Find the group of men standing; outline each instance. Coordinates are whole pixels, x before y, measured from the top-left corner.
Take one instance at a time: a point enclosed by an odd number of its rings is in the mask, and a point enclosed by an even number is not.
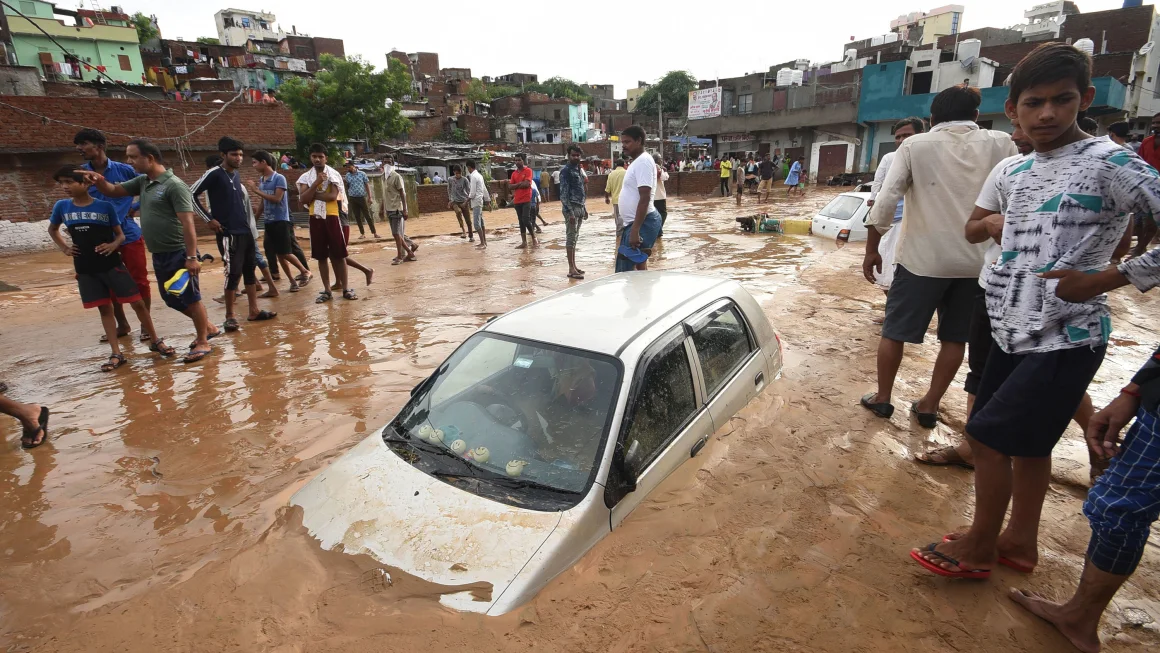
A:
[[[1131,213],[1155,221],[1160,214],[1160,183],[1156,169],[1113,140],[1084,133],[1076,119],[1093,101],[1090,56],[1069,45],[1049,42],[1028,55],[1012,73],[1006,111],[1017,129],[1014,136],[978,127],[978,90],[957,86],[939,93],[932,102],[929,133],[918,118],[896,124],[897,154],[881,163],[889,169],[878,181],[863,269],[866,279],[887,287],[886,313],[878,350],[878,389],[862,398],[861,405],[884,419],[893,413],[892,391],[905,343],[921,343],[936,311],[940,347],[927,393],[910,404],[910,413],[924,429],[936,426],[940,404],[971,344],[968,413],[964,445],[915,457],[925,464],[954,464],[975,470],[975,511],[971,528],[912,551],[910,557],[928,571],[951,578],[988,579],[997,564],[1030,574],[1038,564],[1037,531],[1051,473],[1051,453],[1072,418],[1084,425],[1093,461],[1112,459],[1096,480],[1083,509],[1093,529],[1079,588],[1069,602],[1058,604],[1026,591],[1013,591],[1010,598],[1051,623],[1082,651],[1099,651],[1098,624],[1103,610],[1140,561],[1151,523],[1160,515],[1160,349],[1108,407],[1093,416],[1086,392],[1104,357],[1112,324],[1104,292],[1132,283],[1143,292],[1160,284],[1160,250],[1145,251],[1121,265],[1108,265],[1125,236]],[[893,253],[893,277],[884,280],[883,262]],[[1121,447],[1118,434],[1134,417],[1135,423]],[[893,241],[879,242],[884,231]]]

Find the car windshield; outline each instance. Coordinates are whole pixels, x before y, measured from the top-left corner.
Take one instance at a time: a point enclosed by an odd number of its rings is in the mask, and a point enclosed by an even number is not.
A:
[[[567,492],[582,492],[588,485],[599,460],[620,377],[618,366],[608,357],[572,349],[479,332],[462,345],[427,381],[420,385],[393,425],[398,436],[425,441],[421,448],[431,454],[423,468],[433,475],[475,476],[482,484],[518,479],[527,487],[542,487]],[[469,463],[446,459],[448,452]]]
[[[851,218],[857,210],[861,207],[863,202],[862,198],[846,195],[842,195],[835,198],[822,209],[820,213],[823,216],[840,220],[845,220]]]

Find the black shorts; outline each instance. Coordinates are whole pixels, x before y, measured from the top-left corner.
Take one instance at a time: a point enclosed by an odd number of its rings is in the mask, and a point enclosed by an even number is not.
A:
[[[161,253],[152,253],[153,268],[160,295],[166,305],[175,310],[183,312],[189,307],[200,302],[199,277],[191,275],[183,292],[177,295],[168,292],[164,285],[175,275],[186,267],[186,254],[185,249],[173,252]]]
[[[84,308],[92,308],[113,303],[126,304],[141,300],[140,290],[125,265],[122,263],[109,270],[103,272],[89,273],[76,273],[76,279]]]
[[[965,391],[969,394],[977,395],[979,386],[989,354],[994,342],[985,300],[985,291],[982,287],[978,287],[970,323],[970,331],[968,343],[968,363],[969,369],[964,384]]]
[[[1008,456],[1029,457],[1048,457],[1080,405],[1083,396],[1104,358],[1106,346],[1093,349],[1086,346],[1047,352],[1017,355],[1004,352],[1000,346],[992,346],[978,390],[973,410],[966,427],[967,435],[981,443]]]
[[[291,255],[294,236],[294,227],[291,221],[272,221],[265,224],[264,245],[268,255],[280,256],[279,255],[287,256]],[[277,261],[270,261],[276,265]]]
[[[257,281],[255,270],[257,266],[257,253],[256,244],[251,232],[237,234],[228,234],[225,239],[225,252],[224,256],[227,269],[227,291],[237,290],[239,281],[244,279],[245,286],[254,285]]]
[[[888,292],[882,336],[888,339],[908,343],[921,344],[936,310],[939,316],[938,339],[944,342],[965,343],[969,340],[971,317],[976,293],[979,288],[977,278],[942,278],[916,276],[900,264],[896,266],[893,281]]]

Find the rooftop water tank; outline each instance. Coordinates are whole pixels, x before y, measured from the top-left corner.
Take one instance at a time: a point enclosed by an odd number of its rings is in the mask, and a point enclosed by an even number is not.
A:
[[[1091,39],[1083,38],[1074,42],[1074,46],[1090,55],[1094,55],[1094,43]]]
[[[794,70],[789,68],[783,68],[778,70],[776,78],[776,86],[783,87],[792,85]]]
[[[792,70],[792,80],[791,84],[795,86],[801,86],[803,82],[804,75],[803,71],[799,70]]]

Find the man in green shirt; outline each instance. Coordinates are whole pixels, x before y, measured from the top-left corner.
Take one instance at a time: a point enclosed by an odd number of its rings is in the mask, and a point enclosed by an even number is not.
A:
[[[127,145],[126,154],[130,164],[141,175],[120,184],[109,183],[100,173],[89,171],[84,174],[107,198],[140,196],[141,227],[143,239],[152,256],[153,267],[161,295],[168,306],[185,314],[193,320],[197,336],[184,360],[185,364],[199,361],[214,350],[208,341],[221,332],[210,325],[199,291],[198,278],[200,267],[197,257],[197,239],[194,225],[193,200],[188,186],[165,167],[159,148],[148,140],[138,138]]]

